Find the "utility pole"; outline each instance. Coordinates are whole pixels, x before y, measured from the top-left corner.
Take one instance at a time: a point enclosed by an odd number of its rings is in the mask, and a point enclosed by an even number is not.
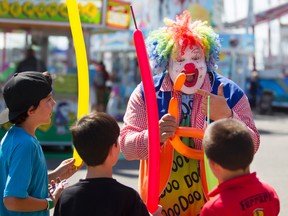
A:
[[[271,21],[269,18],[268,23],[268,59],[269,61],[268,66],[270,67],[272,62],[271,61],[272,56],[271,45]],[[268,1],[269,8],[271,5],[271,1],[269,0]]]
[[[253,71],[255,71],[257,70],[256,65],[255,48],[255,22],[256,24],[254,13],[254,4],[253,0],[249,0],[248,7],[248,15],[246,21],[246,34],[250,34],[249,33],[250,26],[252,29],[252,33],[254,40],[254,44],[253,61]]]

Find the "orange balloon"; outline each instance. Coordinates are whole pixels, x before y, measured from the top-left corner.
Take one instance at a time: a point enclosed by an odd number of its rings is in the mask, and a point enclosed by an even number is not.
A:
[[[174,89],[178,91],[180,91],[180,90],[184,84],[184,83],[186,79],[186,74],[182,73],[180,73],[176,78],[174,85]]]
[[[210,199],[208,195],[209,190],[208,189],[208,185],[207,181],[208,181],[206,174],[206,169],[204,161],[204,159],[202,160],[200,160],[200,176],[202,184],[204,194],[207,200],[209,200]]]
[[[175,91],[174,94],[172,98],[170,100],[168,109],[168,113],[172,115],[176,118],[176,121],[178,121],[178,102],[176,97],[175,96]],[[174,85],[174,90],[179,91],[182,87],[186,79],[186,74],[182,73],[180,73],[176,78]]]
[[[168,110],[168,113],[172,115],[176,118],[176,121],[178,121],[178,103],[177,98],[173,97],[170,99]]]
[[[185,156],[185,157],[197,160],[203,160],[204,158],[204,152],[201,150],[197,150],[189,147],[184,144],[183,143],[178,135],[175,135],[170,142],[171,144],[177,152]]]
[[[198,150],[191,148],[183,143],[180,138],[180,136],[186,137],[190,137],[202,139],[203,137],[204,131],[201,129],[185,127],[178,127],[173,138],[171,139],[169,139],[169,141],[176,151],[185,156],[186,157],[197,160],[204,160],[204,151],[202,150]]]
[[[194,138],[203,139],[204,135],[204,130],[198,128],[184,127],[178,127],[173,138],[169,139],[167,144],[171,144],[176,151],[188,158],[198,160],[200,161],[200,170],[201,182],[203,187],[203,191],[205,196],[207,200],[209,200],[208,193],[208,188],[206,172],[206,168],[204,162],[204,151],[202,150],[197,150],[185,145],[181,140],[180,137],[189,137]]]
[[[203,139],[204,135],[204,131],[203,129],[187,127],[178,127],[176,131],[176,134],[181,137],[192,137],[194,138]]]

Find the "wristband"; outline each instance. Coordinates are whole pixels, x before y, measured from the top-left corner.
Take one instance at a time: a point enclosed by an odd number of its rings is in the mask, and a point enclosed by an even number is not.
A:
[[[47,209],[45,210],[49,210],[53,208],[54,206],[54,201],[50,198],[45,198],[47,202],[48,206],[47,204]]]

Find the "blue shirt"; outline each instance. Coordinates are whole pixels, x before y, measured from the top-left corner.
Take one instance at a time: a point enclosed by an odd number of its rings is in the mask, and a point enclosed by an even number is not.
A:
[[[3,203],[3,197],[11,197],[26,198],[29,196],[41,199],[48,197],[48,178],[46,162],[42,149],[38,140],[33,136],[29,134],[23,129],[20,127],[12,126],[7,132],[1,141],[0,146],[0,193],[1,197],[0,208],[0,215],[11,216],[48,216],[50,212],[45,210],[34,212],[16,212],[7,210]]]

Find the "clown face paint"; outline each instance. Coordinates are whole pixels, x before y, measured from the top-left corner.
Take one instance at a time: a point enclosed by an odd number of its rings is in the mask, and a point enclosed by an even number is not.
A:
[[[170,58],[169,64],[168,71],[172,81],[173,81],[174,84],[179,73],[185,73],[186,75],[186,80],[183,86],[180,90],[182,92],[186,94],[194,94],[197,89],[200,89],[204,81],[207,70],[204,53],[201,47],[195,46],[193,46],[191,50],[188,46],[183,56],[180,56],[175,59]]]

